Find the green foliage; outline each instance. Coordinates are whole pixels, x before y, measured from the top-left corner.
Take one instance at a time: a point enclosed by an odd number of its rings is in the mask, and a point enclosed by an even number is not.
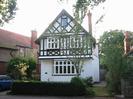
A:
[[[73,6],[75,10],[74,13],[75,19],[79,21],[79,23],[83,23],[82,22],[87,12],[88,8],[88,7],[92,7],[92,8],[99,5],[101,3],[105,2],[105,0],[77,0],[75,5]]]
[[[133,77],[133,57],[130,57],[126,56],[127,60],[127,68],[125,68],[125,71],[123,75],[123,79],[128,79],[132,77]]]
[[[81,86],[80,85],[86,86],[86,85],[83,80],[79,77],[74,77],[71,79],[71,83],[75,83],[73,84]]]
[[[65,83],[57,82],[40,82],[36,81],[38,82],[14,82],[11,89],[11,93],[14,94],[24,94],[31,95],[29,94],[36,95],[41,95],[56,96],[78,96],[85,95],[85,87],[82,86],[84,85],[78,85],[71,83],[67,83],[63,82]]]
[[[71,83],[77,85],[78,86],[82,86],[82,88],[85,88],[86,92],[85,90],[85,94],[90,96],[94,96],[94,94],[95,94],[93,90],[92,77],[86,78],[74,77],[71,79]]]
[[[92,77],[85,77],[87,78],[82,78],[83,82],[85,83],[87,87],[93,87],[93,81]]]
[[[124,42],[124,36],[122,31],[114,30],[115,31],[105,32],[102,37],[101,35],[100,42],[100,50],[101,50],[100,54],[101,58],[100,63],[106,66],[107,66],[108,73],[107,76],[107,85],[108,89],[110,92],[115,94],[120,93],[120,81],[125,70],[126,66],[126,60],[123,56],[124,52],[124,45],[123,40]]]
[[[16,57],[12,59],[8,62],[7,74],[8,73],[12,78],[17,79],[23,79],[32,78],[32,72],[36,67],[36,63],[34,59],[30,58]]]
[[[14,58],[9,61],[8,65],[7,72],[12,78],[17,79],[21,79],[21,72],[19,71],[21,66],[22,69],[21,65],[22,63],[27,64],[27,61],[24,59],[17,57],[18,58]]]
[[[76,20],[81,24],[87,12],[88,8],[89,7],[93,8],[93,7],[97,6],[101,3],[105,2],[107,0],[76,0],[75,4],[73,5],[74,11],[74,15]],[[62,1],[66,1],[64,0],[59,0]],[[66,0],[68,1],[70,0]]]
[[[32,73],[34,69],[35,71],[36,67],[36,62],[34,58],[29,58],[27,59],[28,61],[29,68],[27,70],[27,77],[31,79],[32,79]]]
[[[16,13],[17,8],[16,5],[17,5],[16,2],[18,1],[14,0],[0,0],[0,25],[2,26],[5,22],[9,22],[10,20],[14,18],[14,16]]]

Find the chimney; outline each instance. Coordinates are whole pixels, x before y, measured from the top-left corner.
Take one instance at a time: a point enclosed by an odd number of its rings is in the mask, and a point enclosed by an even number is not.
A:
[[[124,42],[124,49],[126,55],[130,50],[130,47],[129,36],[128,32],[125,32],[124,35],[125,35]]]
[[[88,15],[88,24],[89,32],[92,36],[92,18],[91,20],[92,15],[90,11],[90,9],[87,15]]]
[[[35,42],[36,38],[37,40],[37,31],[36,30],[32,30],[31,33],[31,47],[36,49],[37,47],[36,43]]]

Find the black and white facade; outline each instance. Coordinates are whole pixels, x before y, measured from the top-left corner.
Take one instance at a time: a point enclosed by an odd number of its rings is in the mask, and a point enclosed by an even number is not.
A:
[[[90,34],[80,25],[64,10],[62,10],[62,11],[48,27],[42,34],[38,39],[37,42],[39,45],[39,57],[41,64],[41,81],[70,81],[72,77],[76,76],[76,70],[73,62],[69,60],[71,59],[69,58],[77,58],[72,56],[76,55],[81,57],[79,58],[86,57],[84,60],[83,68],[80,75],[82,77],[92,77],[94,82],[98,82],[99,80],[99,64],[98,51],[98,47],[92,48],[92,46],[91,39],[87,39],[88,36],[91,36],[91,34]],[[79,27],[78,34],[75,35],[77,28],[76,24]]]

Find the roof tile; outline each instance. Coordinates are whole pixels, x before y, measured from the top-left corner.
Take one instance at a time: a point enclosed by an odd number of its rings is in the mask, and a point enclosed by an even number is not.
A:
[[[26,36],[25,36],[12,32],[2,29],[0,29],[0,45],[4,45],[5,43],[5,45],[10,44],[8,45],[16,46],[17,45],[18,46],[31,47],[31,38]]]

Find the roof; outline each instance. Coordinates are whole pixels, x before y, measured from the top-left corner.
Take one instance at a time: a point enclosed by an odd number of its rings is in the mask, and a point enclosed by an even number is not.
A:
[[[59,18],[63,15],[64,15],[68,16],[72,21],[73,19],[73,22],[78,24],[81,28],[81,31],[85,31],[83,32],[88,33],[75,19],[65,10],[63,9],[59,14],[53,21],[52,23],[51,21],[51,23],[40,36],[36,41],[36,43],[39,43],[39,40],[44,36],[49,36],[49,33],[46,32],[50,29],[49,28],[53,26],[53,25],[56,21],[57,19],[58,21],[58,17]]]
[[[0,29],[0,47],[3,48],[8,48],[15,49],[16,47],[16,46],[31,47],[31,38],[26,36],[25,36],[12,32],[2,29]]]

